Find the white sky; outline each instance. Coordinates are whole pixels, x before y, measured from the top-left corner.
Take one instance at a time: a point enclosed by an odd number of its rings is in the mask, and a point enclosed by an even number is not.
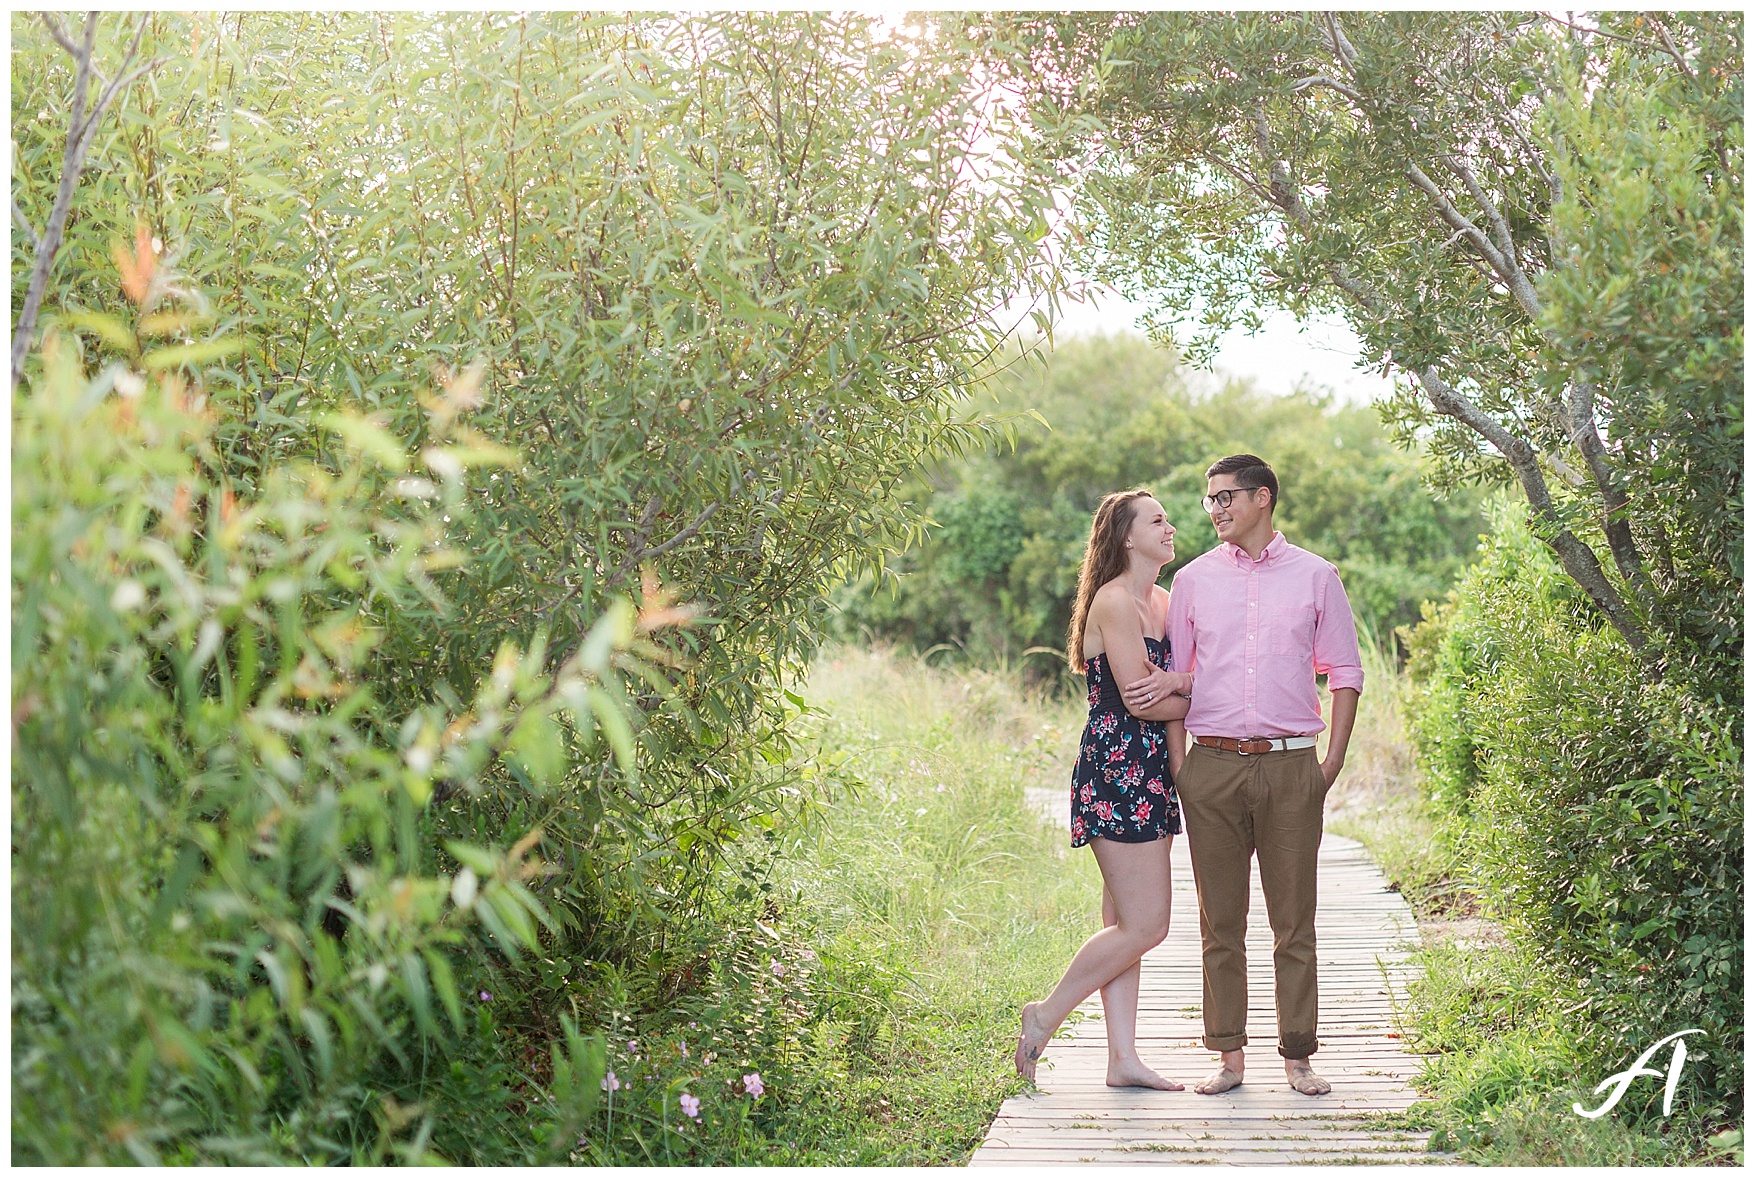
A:
[[[1253,336],[1236,329],[1224,336],[1213,364],[1217,372],[1253,379],[1261,390],[1274,394],[1290,393],[1300,383],[1332,389],[1338,400],[1363,405],[1389,394],[1393,381],[1353,367],[1362,351],[1361,342],[1340,316],[1326,317],[1301,325],[1287,312],[1274,310],[1264,314],[1264,327]],[[1109,288],[1093,285],[1091,289],[1103,292],[1082,304],[1062,302],[1063,317],[1054,330],[1057,338],[1128,331],[1144,334],[1134,323],[1145,308]]]

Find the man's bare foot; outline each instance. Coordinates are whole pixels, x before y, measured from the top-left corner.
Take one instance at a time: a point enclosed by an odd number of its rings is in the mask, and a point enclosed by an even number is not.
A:
[[[1021,1029],[1014,1061],[1018,1074],[1034,1084],[1037,1063],[1052,1035],[1052,1029],[1043,1029],[1034,1016],[1039,1003],[1026,1003],[1021,1012]]]
[[[1235,1088],[1243,1082],[1245,1063],[1244,1052],[1240,1049],[1219,1052],[1221,1067],[1195,1086],[1195,1091],[1200,1094],[1215,1095]]]
[[[1243,1073],[1227,1066],[1223,1066],[1197,1084],[1193,1090],[1199,1094],[1214,1095],[1228,1091],[1240,1085],[1243,1081]]]
[[[1112,1087],[1139,1087],[1165,1091],[1182,1091],[1184,1086],[1166,1078],[1147,1067],[1142,1061],[1136,1059],[1129,1061],[1111,1061],[1108,1066],[1106,1084]]]
[[[1286,1064],[1286,1074],[1291,1087],[1302,1094],[1309,1096],[1318,1096],[1330,1093],[1332,1088],[1329,1082],[1314,1073],[1308,1059],[1297,1060],[1287,1059]]]

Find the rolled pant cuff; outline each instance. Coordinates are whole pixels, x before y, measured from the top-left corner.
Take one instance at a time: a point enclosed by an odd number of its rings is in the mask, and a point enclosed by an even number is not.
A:
[[[1314,1033],[1282,1037],[1278,1045],[1278,1052],[1283,1058],[1295,1060],[1307,1058],[1318,1050],[1319,1045]]]
[[[1223,1052],[1241,1049],[1248,1043],[1247,1034],[1240,1032],[1226,1035],[1204,1035],[1203,1040],[1206,1050]]]

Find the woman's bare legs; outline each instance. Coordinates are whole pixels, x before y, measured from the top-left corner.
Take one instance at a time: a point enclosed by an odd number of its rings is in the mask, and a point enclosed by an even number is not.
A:
[[[1036,1064],[1052,1035],[1078,1003],[1137,964],[1141,956],[1162,941],[1168,930],[1171,890],[1167,839],[1144,843],[1124,843],[1098,838],[1090,842],[1105,883],[1105,891],[1112,904],[1115,923],[1103,928],[1082,946],[1048,999],[1026,1004],[1021,1013],[1021,1034],[1014,1062],[1020,1074],[1034,1081]],[[1133,983],[1131,1003],[1137,1017],[1137,981]]]
[[[1100,989],[1109,1054],[1106,1082],[1109,1086],[1138,1086],[1173,1091],[1181,1091],[1183,1086],[1161,1076],[1144,1063],[1137,1051],[1136,1035],[1141,979],[1140,962],[1133,964]],[[1102,902],[1103,925],[1108,928],[1116,923],[1114,899],[1105,885]],[[1163,841],[1167,870],[1170,839]]]
[[[1135,1053],[1134,1044],[1138,1005],[1140,966],[1137,962],[1100,988],[1111,1066],[1119,1058],[1131,1058]],[[1102,925],[1107,928],[1116,924],[1114,901],[1106,885],[1102,893]]]

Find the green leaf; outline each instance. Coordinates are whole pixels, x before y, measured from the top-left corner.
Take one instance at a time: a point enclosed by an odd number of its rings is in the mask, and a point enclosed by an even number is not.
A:
[[[149,370],[159,370],[176,367],[196,367],[229,357],[243,351],[244,341],[235,337],[170,346],[146,353],[142,360],[143,366]]]
[[[493,853],[473,845],[454,840],[447,840],[445,845],[450,854],[461,863],[471,868],[483,879],[491,879],[497,875],[502,865],[501,859]]]
[[[313,418],[316,425],[340,436],[347,445],[356,452],[372,459],[392,471],[401,472],[407,468],[408,458],[402,443],[380,425],[362,416],[352,413],[322,413]]]
[[[70,312],[58,316],[60,321],[96,335],[116,349],[131,355],[138,354],[139,347],[133,331],[119,319],[113,316],[96,312]]]
[[[433,986],[448,1016],[454,1031],[460,1035],[464,1030],[463,1011],[458,989],[450,964],[441,950],[429,947],[422,950]]]
[[[533,707],[526,710],[517,723],[508,741],[506,756],[517,764],[538,787],[549,788],[562,776],[566,768],[566,753],[563,736],[553,717]]]
[[[636,774],[635,744],[632,730],[619,703],[601,688],[592,687],[587,690],[588,701],[602,731],[609,742],[619,765],[623,772],[631,776]]]

